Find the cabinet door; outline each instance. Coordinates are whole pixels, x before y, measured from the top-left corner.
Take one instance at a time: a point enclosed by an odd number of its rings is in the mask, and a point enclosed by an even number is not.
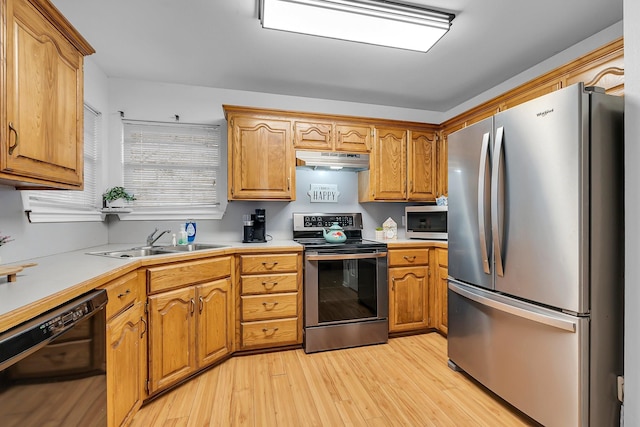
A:
[[[428,266],[420,266],[416,267],[402,267],[389,269],[389,300],[390,304],[389,319],[389,326],[390,332],[397,332],[423,329],[428,326]]]
[[[229,137],[231,141],[229,149],[230,162],[229,175],[229,199],[251,199],[255,200],[266,199],[295,200],[293,158],[291,131],[291,122],[287,120],[265,119],[238,115],[229,117]]]
[[[435,131],[425,132],[411,131],[410,135],[408,155],[408,199],[420,201],[435,201],[437,189],[437,177],[436,136]]]
[[[332,122],[314,121],[313,122],[303,121],[294,121],[294,147],[308,149],[332,150],[333,146],[332,129]]]
[[[448,310],[447,291],[448,285],[447,280],[448,272],[447,267],[442,266],[438,266],[435,281],[436,305],[436,311],[435,315],[436,327],[439,331],[446,335],[448,332]]]
[[[407,139],[407,131],[402,129],[386,128],[377,128],[376,133],[373,151],[373,170],[370,171],[370,176],[374,180],[372,184],[374,200],[405,200],[407,195],[406,188],[406,161]]]
[[[367,125],[345,124],[335,124],[336,132],[336,136],[335,147],[336,151],[355,152],[370,152],[372,145],[373,128]]]
[[[197,328],[197,335],[198,367],[203,367],[218,360],[232,352],[232,339],[234,332],[234,301],[230,277],[205,284],[197,286],[198,305]]]
[[[65,37],[26,0],[8,1],[6,53],[6,88],[1,88],[6,94],[7,109],[3,132],[2,151],[2,172],[46,182],[60,183],[67,188],[82,188],[83,175],[83,57]]]
[[[179,381],[195,370],[196,359],[195,354],[195,288],[190,287],[149,296],[149,334],[150,389],[151,393]]]
[[[144,393],[144,385],[146,377],[146,336],[147,332],[143,302],[138,303],[115,317],[107,323],[107,372],[108,426],[119,426],[130,420],[142,404]]]

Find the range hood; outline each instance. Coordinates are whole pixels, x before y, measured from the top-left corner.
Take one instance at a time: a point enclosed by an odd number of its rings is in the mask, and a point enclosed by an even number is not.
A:
[[[365,153],[326,152],[320,151],[306,151],[298,150],[296,153],[296,166],[314,169],[325,169],[342,170],[359,171],[369,169],[369,154]]]

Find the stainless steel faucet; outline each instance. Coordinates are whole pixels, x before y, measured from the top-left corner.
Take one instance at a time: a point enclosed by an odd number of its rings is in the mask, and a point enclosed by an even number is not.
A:
[[[154,237],[155,234],[158,230],[158,228],[154,228],[156,229],[146,238],[147,246],[151,246],[161,237],[165,234],[171,232],[171,230],[166,230],[161,232],[158,236]]]

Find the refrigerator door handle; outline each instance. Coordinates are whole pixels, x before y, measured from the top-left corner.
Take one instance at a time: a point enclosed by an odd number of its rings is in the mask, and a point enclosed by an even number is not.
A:
[[[544,314],[531,311],[495,300],[491,298],[470,291],[462,287],[449,279],[449,289],[465,298],[500,311],[538,323],[546,325],[570,332],[575,333],[577,329],[576,321],[574,322]]]
[[[496,145],[494,150],[494,154],[491,174],[491,212],[493,241],[495,258],[495,264],[496,274],[502,277],[504,273],[499,228],[499,220],[498,215],[501,210],[499,210],[500,203],[499,198],[499,184],[500,163],[502,155],[502,149],[504,134],[503,126],[496,129]]]
[[[478,217],[479,235],[481,252],[483,269],[486,274],[491,274],[490,265],[489,266],[487,243],[485,225],[485,215],[486,207],[484,202],[485,198],[485,188],[486,170],[487,158],[489,150],[490,135],[489,131],[483,135],[481,150],[478,180]]]

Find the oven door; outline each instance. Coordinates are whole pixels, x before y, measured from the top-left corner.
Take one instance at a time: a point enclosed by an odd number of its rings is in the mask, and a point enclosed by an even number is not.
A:
[[[305,327],[311,327],[383,319],[388,318],[387,264],[387,251],[371,250],[362,249],[346,253],[311,251],[305,251],[304,295],[305,303]]]

